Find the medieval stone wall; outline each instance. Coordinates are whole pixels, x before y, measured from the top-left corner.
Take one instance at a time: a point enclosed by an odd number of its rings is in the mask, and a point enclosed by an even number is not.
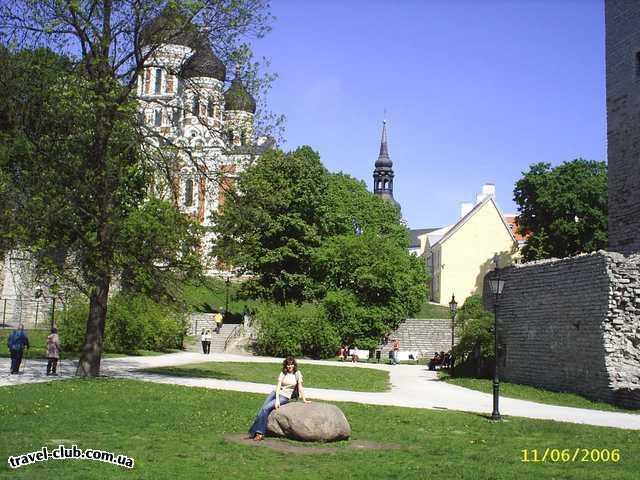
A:
[[[575,392],[593,399],[640,408],[640,255],[628,257],[615,253],[601,252],[558,260],[550,260],[519,265],[500,271],[506,283],[498,304],[499,340],[502,349],[500,357],[501,378],[512,382],[534,385],[553,390]],[[494,308],[489,288],[485,288],[485,302],[489,308]]]
[[[609,249],[626,254],[640,252],[640,171],[640,124],[637,113],[640,109],[640,3],[636,0],[606,0],[605,5],[606,35],[606,73],[607,107],[609,196]]]

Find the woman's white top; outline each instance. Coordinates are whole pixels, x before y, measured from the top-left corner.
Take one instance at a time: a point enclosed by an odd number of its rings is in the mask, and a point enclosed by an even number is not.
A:
[[[279,395],[284,396],[290,400],[295,387],[298,382],[302,383],[303,379],[302,373],[299,370],[295,373],[289,373],[285,374],[281,372],[278,378],[278,382],[280,383],[280,388]]]

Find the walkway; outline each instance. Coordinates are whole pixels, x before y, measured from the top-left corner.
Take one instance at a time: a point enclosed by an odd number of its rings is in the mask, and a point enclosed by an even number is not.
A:
[[[339,401],[380,405],[451,410],[488,414],[492,411],[492,395],[438,381],[435,373],[420,365],[407,365],[357,364],[326,361],[302,360],[300,364],[321,364],[344,368],[373,368],[389,371],[392,387],[389,392],[375,393],[309,388],[305,388],[308,397],[316,400]],[[282,359],[267,357],[255,357],[218,353],[207,355],[189,352],[182,352],[158,356],[109,358],[102,360],[102,373],[107,376],[186,386],[267,394],[274,389],[273,385],[227,380],[176,377],[142,372],[139,369],[167,366],[174,366],[207,361],[234,362],[276,362]],[[640,414],[610,412],[549,405],[507,398],[500,398],[500,411],[504,415],[636,430],[640,430]],[[24,374],[18,376],[0,375],[0,386],[49,381],[72,376],[75,371],[75,361],[63,360],[59,370],[61,377],[45,377],[46,360],[28,360]],[[9,371],[9,359],[0,359],[0,372]]]

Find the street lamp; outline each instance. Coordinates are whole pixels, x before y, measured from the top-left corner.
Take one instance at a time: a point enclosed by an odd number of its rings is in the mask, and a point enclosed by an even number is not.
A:
[[[497,331],[498,305],[499,296],[501,295],[504,287],[505,281],[500,278],[500,271],[498,267],[498,256],[494,255],[495,273],[494,277],[489,280],[491,291],[495,295],[494,308],[494,365],[493,388],[493,411],[491,417],[492,420],[500,420],[501,418],[499,411],[499,384],[498,361],[498,335]]]
[[[451,317],[451,352],[450,356],[451,368],[451,376],[455,375],[454,374],[455,357],[454,356],[454,332],[455,318],[457,310],[457,303],[455,300],[455,296],[456,295],[452,294],[452,298],[449,304],[449,306]]]
[[[225,285],[226,289],[225,300],[225,314],[224,316],[225,324],[228,318],[229,302],[229,292],[230,280],[230,276],[228,273],[225,277]]]

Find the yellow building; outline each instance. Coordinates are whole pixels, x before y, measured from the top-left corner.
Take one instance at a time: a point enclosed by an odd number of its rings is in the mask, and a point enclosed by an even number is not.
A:
[[[424,252],[428,268],[432,276],[431,287],[431,300],[442,305],[448,305],[454,293],[457,301],[462,305],[467,297],[474,294],[482,294],[483,280],[487,272],[494,268],[493,258],[497,254],[499,258],[499,266],[504,267],[516,261],[518,244],[495,200],[495,189],[485,195],[479,196],[477,205],[463,204],[462,217],[456,224],[426,233]]]

